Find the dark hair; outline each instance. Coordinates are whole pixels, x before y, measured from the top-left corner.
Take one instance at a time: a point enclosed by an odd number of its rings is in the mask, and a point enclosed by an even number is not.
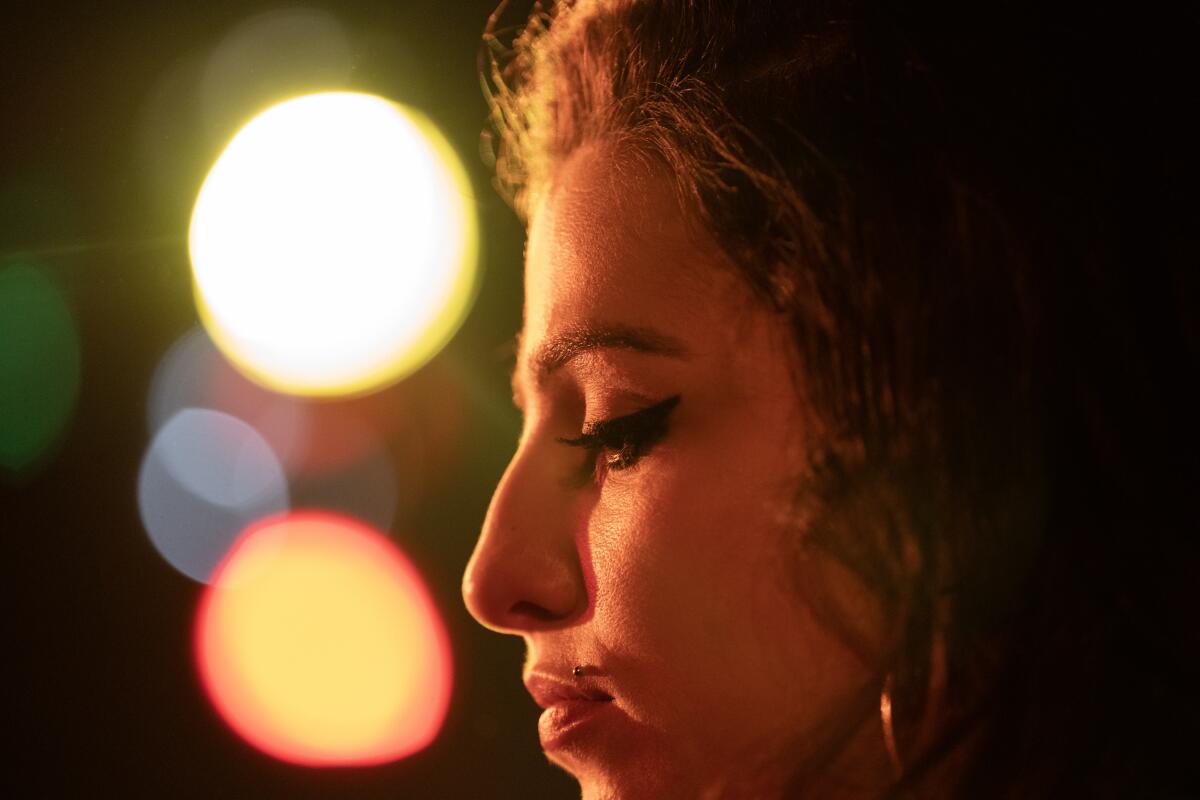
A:
[[[1196,371],[1196,239],[1191,211],[1196,130],[1186,119],[1195,20],[1139,30],[1126,19],[1030,16],[1011,8],[951,12],[901,4],[752,0],[584,0],[537,7],[507,45],[494,17],[485,38],[497,187],[526,215],[560,163],[585,142],[603,140],[668,168],[681,198],[755,292],[791,323],[811,405],[828,433],[798,501],[806,511],[800,549],[820,547],[857,573],[882,599],[898,634],[878,667],[890,676],[906,770],[896,790],[915,787],[957,741],[973,736],[973,759],[953,791],[966,797],[1117,796],[1197,789],[1189,746],[1198,735],[1196,627],[1185,607],[1195,559],[1196,516],[1186,501],[1198,478],[1195,396],[1182,379]],[[805,587],[832,624],[853,640],[854,623]]]

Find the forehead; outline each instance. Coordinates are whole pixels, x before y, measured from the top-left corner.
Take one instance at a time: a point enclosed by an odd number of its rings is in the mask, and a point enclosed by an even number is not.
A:
[[[628,327],[657,330],[671,338],[688,340],[689,349],[705,350],[714,324],[732,325],[748,296],[715,245],[690,225],[666,174],[595,144],[578,151],[560,167],[552,187],[537,206],[531,220],[525,267],[525,327],[522,337],[523,357],[549,339],[581,330]]]

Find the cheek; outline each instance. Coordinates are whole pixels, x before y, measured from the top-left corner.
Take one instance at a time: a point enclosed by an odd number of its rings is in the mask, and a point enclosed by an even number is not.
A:
[[[671,464],[610,480],[603,489],[589,521],[589,537],[595,549],[599,584],[621,585],[623,598],[649,600],[657,596],[691,597],[699,586],[711,586],[714,579],[727,583],[732,577],[727,559],[745,548],[738,543],[738,530],[747,524],[743,510],[702,473]]]
[[[800,614],[780,572],[781,534],[771,518],[762,483],[747,475],[719,475],[699,464],[687,469],[677,462],[607,483],[590,519],[588,538],[596,580],[596,620],[614,649],[636,653],[639,658],[691,664],[690,669],[714,673],[727,690],[730,675],[750,669],[761,672],[785,640]]]
[[[594,625],[605,646],[635,673],[650,715],[678,727],[720,723],[732,746],[739,730],[747,736],[762,734],[764,714],[780,722],[779,735],[812,728],[869,680],[869,672],[828,625],[817,620],[797,589],[787,531],[780,520],[779,505],[771,503],[766,475],[753,469],[729,469],[726,462],[720,473],[696,465],[630,475],[606,485],[589,521],[588,539],[594,560],[597,589]]]

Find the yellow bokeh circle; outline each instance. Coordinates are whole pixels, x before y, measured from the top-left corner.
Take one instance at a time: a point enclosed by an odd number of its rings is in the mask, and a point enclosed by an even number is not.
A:
[[[259,749],[285,761],[315,766],[368,765],[401,758],[428,746],[441,728],[449,703],[452,667],[448,639],[443,622],[418,572],[383,535],[352,519],[323,512],[298,512],[266,520],[248,530],[218,569],[198,611],[195,638],[196,656],[203,684],[219,713],[236,732]]]
[[[347,91],[306,95],[272,107],[251,120],[231,140],[203,183],[191,219],[189,244],[197,303],[205,327],[226,356],[254,379],[275,390],[304,395],[350,395],[376,389],[420,367],[445,344],[465,317],[476,288],[478,234],[469,182],[457,157],[436,128],[421,115],[377,96]]]

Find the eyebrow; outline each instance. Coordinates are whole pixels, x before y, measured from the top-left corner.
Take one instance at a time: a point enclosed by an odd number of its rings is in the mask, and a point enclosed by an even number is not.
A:
[[[689,352],[680,340],[652,328],[617,324],[602,324],[571,329],[551,336],[537,346],[529,358],[529,365],[535,385],[540,386],[554,373],[582,354],[603,349],[627,350],[647,354],[683,359],[688,357]],[[517,376],[514,372],[514,391],[519,390]],[[518,352],[521,338],[518,334]]]

